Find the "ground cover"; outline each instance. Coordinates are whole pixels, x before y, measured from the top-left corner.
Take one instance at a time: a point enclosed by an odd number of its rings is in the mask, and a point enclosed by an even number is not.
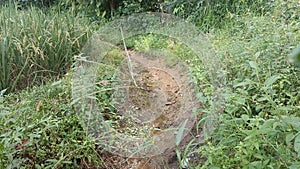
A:
[[[300,168],[300,95],[299,68],[289,61],[289,56],[292,51],[300,43],[299,22],[299,10],[292,8],[278,7],[274,12],[267,15],[258,16],[250,13],[242,15],[232,15],[232,21],[220,29],[215,29],[207,33],[207,37],[214,47],[225,66],[227,79],[226,94],[226,106],[219,118],[219,124],[211,137],[203,144],[199,144],[196,138],[196,134],[180,147],[176,149],[175,155],[176,167],[201,168]],[[4,91],[0,94],[0,168],[99,168],[123,167],[137,164],[135,160],[129,161],[110,154],[103,153],[101,148],[86,135],[73,108],[71,98],[71,70],[64,77],[54,82],[48,82],[44,85],[32,87],[13,94],[3,95]],[[160,37],[148,35],[138,37],[127,44],[137,51],[155,47],[167,49],[179,56],[192,55],[186,47],[166,39],[159,41]],[[199,89],[198,97],[202,104],[201,112],[209,111],[211,92],[210,83],[205,74],[205,70],[198,59],[186,59],[187,63]],[[103,95],[99,100],[99,105],[105,111],[113,109],[110,100]],[[120,125],[119,116],[108,117],[116,126]],[[200,129],[206,119],[204,115],[197,123],[195,130]],[[108,55],[119,56],[123,54],[119,52],[113,51]],[[106,81],[101,81],[101,88],[109,87]],[[40,63],[40,61],[31,60],[33,65]],[[80,34],[75,33],[76,44]],[[28,51],[35,52],[33,47],[28,47]],[[6,62],[2,60],[1,71]],[[91,30],[83,31],[85,36]],[[37,11],[33,10],[35,19]],[[139,105],[144,104],[134,100]],[[144,164],[148,161],[143,161],[139,164]],[[41,34],[38,39],[45,37]],[[47,36],[50,44],[51,37]],[[10,77],[16,77],[12,73]],[[136,131],[130,131],[133,135]],[[168,164],[162,166],[167,168]],[[64,51],[61,56],[65,56]]]

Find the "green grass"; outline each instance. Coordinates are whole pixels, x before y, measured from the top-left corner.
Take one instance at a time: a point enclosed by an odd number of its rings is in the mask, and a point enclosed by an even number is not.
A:
[[[11,92],[31,86],[43,84],[51,79],[53,80],[58,78],[65,74],[71,66],[74,55],[79,53],[82,47],[90,36],[96,25],[91,24],[88,19],[75,17],[69,11],[59,12],[50,9],[46,11],[40,9],[34,8],[22,11],[12,6],[0,7],[0,80],[0,90],[7,89]]]
[[[176,149],[178,158],[182,160],[196,155],[203,159],[203,163],[189,164],[189,168],[300,168],[300,69],[288,61],[291,52],[300,44],[299,19],[300,14],[296,3],[292,2],[286,3],[282,2],[273,12],[262,15],[247,13],[234,16],[234,21],[229,24],[223,25],[222,29],[216,29],[209,34],[210,40],[226,68],[227,80],[226,106],[220,117],[218,126],[210,139],[206,140],[206,144],[201,146],[196,142],[191,142],[184,150]],[[87,137],[70,103],[71,99],[70,79],[69,75],[56,82],[23,90],[16,94],[0,95],[0,168],[84,168],[102,166],[103,162],[99,155],[100,151],[92,140]],[[44,83],[65,73],[72,62],[72,56],[80,51],[81,47],[94,29],[96,25],[91,25],[82,18],[74,18],[69,12],[56,14],[53,10],[46,14],[38,9],[31,9],[27,11],[17,11],[13,8],[2,9],[0,11],[1,34],[0,39],[1,58],[0,63],[1,89],[9,87],[11,91],[18,88]],[[199,60],[187,59],[188,63],[200,89],[199,94],[204,105],[204,110],[208,109],[211,92],[209,81],[205,76],[205,70]],[[148,35],[139,37],[130,42],[133,48],[144,50],[151,48],[170,48],[166,39],[159,41],[159,36]],[[172,47],[172,54],[181,55],[183,59],[192,55],[187,48],[175,43]],[[110,106],[109,101],[104,98],[99,105]],[[115,62],[108,60],[110,65]],[[117,54],[113,50],[111,55]]]

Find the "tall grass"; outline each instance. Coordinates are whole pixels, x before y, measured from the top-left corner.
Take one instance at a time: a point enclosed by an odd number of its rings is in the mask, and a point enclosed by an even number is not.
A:
[[[86,19],[74,17],[71,13],[67,11],[63,13],[52,10],[44,11],[36,8],[32,8],[22,11],[13,6],[4,7],[0,7],[0,90],[7,89],[9,91],[13,91],[34,85],[42,84],[52,78],[58,78],[66,72],[72,63],[72,56],[79,53],[81,48],[90,36],[94,27]]]
[[[190,21],[196,24],[202,30],[206,32],[212,31],[212,29],[217,29],[221,28],[225,26],[232,26],[238,18],[238,16],[247,14],[252,13],[250,14],[259,16],[269,14],[273,12],[278,6],[280,6],[283,1],[267,0],[254,1],[250,0],[233,0],[229,1],[211,0],[188,0],[184,1],[178,0],[173,0],[175,1],[166,2],[163,4],[168,12],[174,13],[176,15],[185,18]],[[286,0],[289,1],[294,1],[292,0]]]

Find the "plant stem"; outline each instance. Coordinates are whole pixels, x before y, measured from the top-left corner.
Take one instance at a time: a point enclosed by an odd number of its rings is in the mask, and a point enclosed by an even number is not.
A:
[[[124,35],[123,32],[122,26],[120,26],[120,29],[123,43],[124,47],[127,57],[128,63],[128,67],[130,74],[135,86],[138,87],[138,86],[135,80],[133,75],[133,71],[131,61],[130,55],[129,55],[125,41]]]

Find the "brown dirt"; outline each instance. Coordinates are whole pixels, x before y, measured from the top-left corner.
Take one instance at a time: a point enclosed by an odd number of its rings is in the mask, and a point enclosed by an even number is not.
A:
[[[190,129],[195,128],[194,123],[201,116],[199,115],[191,117],[193,113],[191,108],[201,107],[199,103],[194,103],[193,91],[189,91],[191,87],[185,65],[181,65],[180,63],[169,66],[164,63],[166,61],[162,58],[156,58],[146,57],[142,54],[130,51],[134,76],[135,82],[130,81],[131,77],[131,74],[123,74],[121,78],[122,78],[124,82],[123,86],[131,86],[121,91],[122,96],[119,93],[117,101],[121,103],[115,107],[127,118],[129,118],[135,123],[135,127],[148,126],[152,128],[150,137],[156,138],[159,141],[157,146],[159,150],[158,152],[150,152],[153,154],[141,158],[137,157],[126,157],[118,155],[118,153],[103,153],[101,157],[105,163],[104,168],[111,169],[161,169],[166,168],[175,169],[179,168],[175,151],[176,131],[169,131],[165,132],[164,130],[170,128],[178,127],[180,123],[186,119],[189,119],[189,123],[185,126],[190,130],[186,131],[180,144],[179,148],[184,149],[185,145],[193,138],[199,139],[199,141],[203,141],[201,137],[197,138],[196,130],[192,130]],[[121,72],[129,72],[127,63],[120,66]],[[134,111],[139,113],[131,113]],[[121,102],[120,98],[124,99]]]
[[[135,106],[135,108],[143,112],[143,116],[138,116],[138,121],[141,123],[151,125],[154,129],[152,135],[158,134],[162,130],[168,128],[176,118],[176,112],[180,107],[180,103],[181,95],[180,97],[179,87],[175,80],[165,71],[153,68],[147,68],[142,71],[136,79],[137,87],[131,87],[129,94],[129,100],[131,104]]]
[[[107,152],[101,154],[101,158],[104,162],[104,166],[100,169],[176,169],[180,168],[179,165],[180,165],[177,159],[175,149],[170,149],[159,155],[153,157],[141,158],[134,158],[122,157],[118,155]],[[204,144],[203,142],[203,138],[199,135],[197,135],[196,126],[194,126],[190,133],[182,140],[179,146],[179,149],[183,152],[187,144],[193,139],[195,139],[195,143],[196,142],[200,143],[195,147],[190,150],[191,151],[196,151],[196,149],[200,146]],[[205,161],[205,159],[203,159],[198,155],[200,154],[195,153],[193,157],[191,157],[189,161],[190,165],[194,164],[198,164]],[[200,119],[201,117],[202,116],[197,117]]]

